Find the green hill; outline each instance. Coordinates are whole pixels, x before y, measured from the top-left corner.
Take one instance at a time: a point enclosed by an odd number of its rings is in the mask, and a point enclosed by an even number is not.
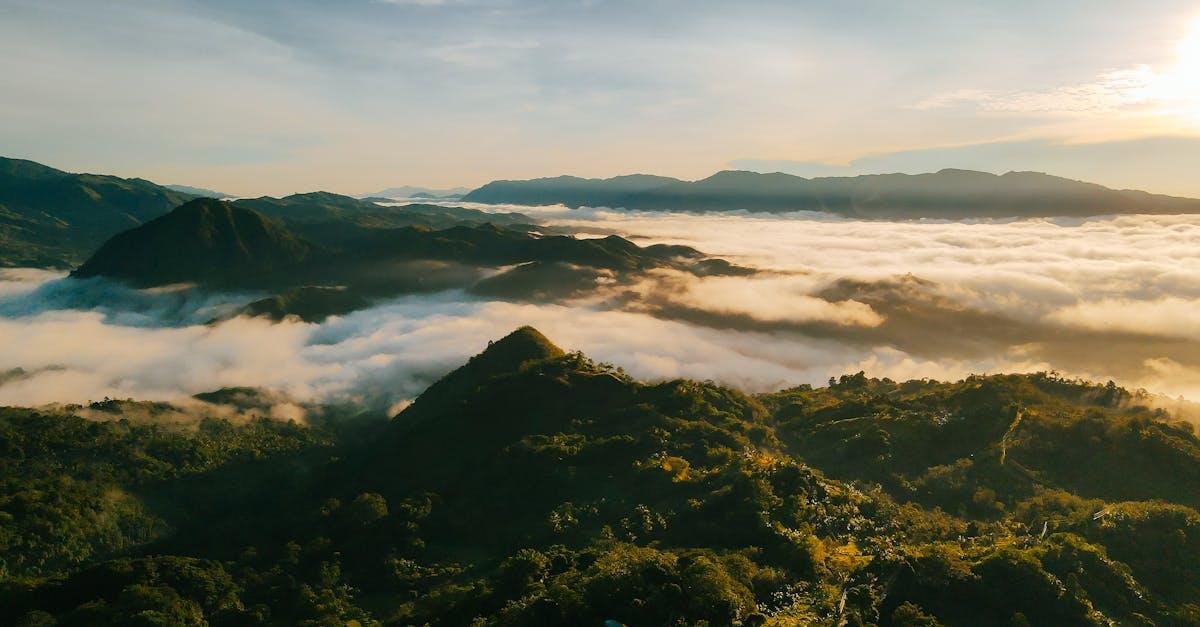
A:
[[[107,277],[144,287],[193,282],[204,288],[268,288],[279,293],[248,304],[240,313],[277,319],[292,315],[311,322],[369,306],[374,300],[397,295],[459,289],[511,300],[547,300],[581,293],[615,282],[632,282],[651,269],[668,267],[704,275],[748,271],[714,259],[686,246],[651,245],[643,248],[621,237],[587,238],[539,234],[486,222],[475,225],[463,224],[459,217],[437,212],[418,219],[457,224],[441,230],[418,226],[394,228],[357,226],[348,221],[309,223],[323,238],[314,244],[282,223],[236,203],[199,198],[158,219],[113,237],[71,275],[76,278]],[[308,234],[302,223],[296,230]]]
[[[109,237],[162,215],[194,196],[166,188],[141,179],[125,179],[112,176],[68,173],[30,161],[0,157],[0,266],[70,267],[85,258]]]
[[[225,198],[224,194],[205,189],[179,185],[160,186],[144,180],[92,174],[72,174],[30,161],[0,157],[0,266],[67,268],[77,266],[111,237],[163,215],[194,198]],[[354,241],[364,229],[419,226],[437,230],[462,225],[500,224],[523,230],[533,230],[536,220],[518,213],[486,212],[458,207],[423,204],[388,206],[328,192],[313,192],[278,198],[267,197],[233,200],[236,205],[277,220],[302,237],[322,245],[336,247]]]
[[[1041,374],[976,377],[953,383],[878,380],[850,374],[821,389],[805,386],[757,397],[696,381],[638,382],[617,369],[562,350],[528,326],[500,339],[436,384],[391,420],[334,408],[314,412],[309,427],[255,419],[239,425],[208,417],[190,430],[116,421],[133,403],[108,403],[114,421],[89,422],[68,414],[0,409],[0,621],[5,624],[416,625],[855,625],[1200,625],[1200,516],[1194,508],[1200,443],[1189,426],[1141,405],[1138,393]]]
[[[416,203],[398,206],[379,204],[370,199],[361,199],[325,192],[315,192],[278,198],[266,197],[234,201],[237,206],[253,210],[281,222],[300,235],[322,245],[336,247],[353,245],[370,229],[388,229],[414,226],[436,231],[462,225],[477,226],[489,223],[525,230],[531,229],[536,222],[533,218],[519,213],[486,212],[458,207]]]
[[[271,283],[278,280],[282,273],[297,269],[310,260],[316,251],[315,246],[294,236],[282,226],[258,214],[216,199],[197,199],[182,205],[168,214],[113,237],[71,275],[78,278],[101,276],[123,279],[140,286],[149,286],[191,282],[222,286],[241,286]]]

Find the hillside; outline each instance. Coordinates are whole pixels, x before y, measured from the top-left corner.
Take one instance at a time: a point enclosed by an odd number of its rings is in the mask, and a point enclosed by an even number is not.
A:
[[[230,198],[233,196],[221,192],[205,188],[202,188],[179,184],[166,184],[162,186],[169,189],[196,197],[203,197],[219,199],[225,199]]]
[[[224,199],[226,195],[215,191],[182,185],[159,186],[141,179],[124,179],[112,176],[68,173],[30,161],[0,157],[0,267],[70,268],[85,260],[112,236],[163,215],[193,198]],[[420,226],[432,229],[444,229],[459,225],[498,224],[526,230],[535,229],[536,220],[520,213],[488,212],[458,207],[416,203],[402,206],[386,205],[327,192],[311,192],[278,198],[266,197],[232,200],[236,206],[252,210],[280,222],[300,236],[325,246],[341,246],[359,236],[364,229]]]
[[[279,221],[300,235],[317,243],[335,247],[347,245],[363,235],[364,229],[382,229],[415,226],[438,230],[460,225],[480,225],[489,223],[527,230],[533,228],[536,220],[521,213],[487,212],[474,209],[418,203],[402,205],[382,205],[370,199],[359,199],[327,192],[313,192],[287,196],[282,198],[264,197],[233,201],[237,206],[255,211]]]
[[[294,271],[310,260],[317,250],[315,246],[294,236],[282,226],[258,214],[216,199],[197,199],[182,205],[168,214],[113,237],[71,275],[77,278],[101,276],[123,279],[140,287],[190,282],[222,286],[243,286],[274,283],[284,271]]]
[[[162,215],[194,196],[169,189],[141,179],[125,179],[112,176],[68,173],[30,161],[0,157],[0,266],[70,267],[85,258],[109,237]]]
[[[638,382],[613,367],[564,351],[531,327],[507,335],[437,383],[391,420],[333,413],[307,427],[261,420],[238,425],[209,417],[193,430],[169,430],[18,409],[0,409],[0,623],[114,626],[153,619],[159,624],[259,625],[317,624],[566,625],[617,623],[629,625],[1200,625],[1200,517],[1195,508],[1200,442],[1188,426],[1140,406],[1134,392],[1039,374],[975,377],[959,382],[895,382],[848,374],[824,388],[800,387],[757,397],[697,381]],[[113,404],[114,421],[130,405]]]
[[[518,225],[508,228],[488,222],[468,226],[479,217],[464,209],[461,215],[442,207],[395,208],[400,218],[457,224],[448,228],[357,226],[348,221],[304,223],[301,217],[292,216],[296,231],[239,203],[197,198],[159,219],[113,237],[71,275],[75,278],[110,277],[142,288],[192,282],[202,288],[266,288],[278,293],[245,305],[239,313],[281,319],[292,315],[311,322],[367,307],[375,300],[395,295],[461,289],[509,300],[536,300],[580,294],[604,285],[630,283],[655,268],[672,268],[701,275],[748,272],[684,246],[654,245],[642,247],[620,237],[588,238],[530,233]],[[307,239],[306,224],[314,229],[316,244]],[[306,205],[316,214],[334,210]]]
[[[1157,195],[1138,191],[1114,190],[1102,186],[1033,172],[1010,172],[1003,175],[950,169],[920,175],[892,174],[808,179],[781,173],[765,174],[742,171],[725,171],[693,182],[644,178],[645,186],[639,189],[622,189],[608,182],[565,177],[490,183],[468,194],[463,200],[487,203],[562,204],[572,207],[601,206],[649,210],[710,211],[735,210],[770,211],[821,211],[861,218],[944,218],[1082,216],[1117,214],[1175,214],[1200,212],[1200,200]]]

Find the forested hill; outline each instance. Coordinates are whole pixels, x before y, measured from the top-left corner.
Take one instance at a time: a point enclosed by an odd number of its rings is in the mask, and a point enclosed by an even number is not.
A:
[[[67,172],[30,161],[0,157],[0,266],[39,267],[62,269],[76,266],[94,253],[109,238],[157,219],[189,201],[199,198],[227,198],[224,194],[205,189],[176,185],[161,186],[142,179]],[[341,245],[367,229],[417,226],[435,229],[490,223],[532,229],[533,219],[524,215],[427,204],[396,205],[389,199],[378,199],[388,205],[327,192],[310,192],[278,198],[264,197],[235,200],[237,206],[279,221],[302,236],[323,245]]]
[[[30,161],[0,157],[0,266],[70,267],[83,259],[108,237],[164,214],[194,196],[139,179],[126,179],[113,176],[69,173]]]
[[[390,420],[340,408],[310,407],[308,426],[258,419],[236,424],[210,417],[188,428],[120,420],[137,402],[49,412],[0,409],[0,623],[32,625],[376,625],[905,625],[1200,625],[1200,443],[1189,426],[1142,405],[1147,399],[1114,386],[1068,381],[1046,374],[975,377],[953,383],[888,381],[848,374],[824,388],[800,387],[758,397],[695,381],[639,382],[613,367],[561,349],[528,326],[498,340]],[[240,389],[200,397],[218,403],[254,394]],[[71,415],[83,411],[113,419],[94,423]]]
[[[512,223],[520,214],[499,215],[495,221],[481,221],[482,212],[459,208],[422,205],[387,208],[335,195],[308,194],[306,199],[258,199],[250,204],[271,209],[279,217],[268,217],[243,203],[204,198],[192,200],[160,217],[110,238],[70,276],[77,279],[108,278],[143,287],[190,283],[208,289],[267,289],[276,294],[247,304],[242,313],[280,318],[294,315],[310,321],[367,307],[375,300],[402,294],[462,289],[494,298],[517,300],[550,300],[593,291],[604,285],[629,284],[653,269],[670,268],[701,275],[753,273],[752,269],[738,267],[685,246],[660,244],[641,246],[617,235],[592,238],[531,232],[526,225]],[[387,226],[405,220],[416,225]],[[452,226],[431,229],[426,223]]]
[[[724,171],[694,182],[641,175],[603,179],[561,177],[516,181],[494,181],[467,194],[463,200],[473,202],[606,207],[648,210],[705,211],[821,211],[854,217],[898,219],[923,218],[986,218],[1200,213],[1200,200],[1114,189],[1035,172],[1011,172],[1001,175],[965,170],[947,169],[919,175],[889,174],[846,177],[805,178],[781,173]]]
[[[145,224],[114,236],[71,275],[80,278],[103,276],[123,279],[140,286],[152,286],[193,281],[221,285],[237,284],[248,281],[265,282],[276,280],[280,273],[292,270],[308,261],[319,250],[315,246],[294,236],[283,226],[256,213],[216,199],[199,198]]]

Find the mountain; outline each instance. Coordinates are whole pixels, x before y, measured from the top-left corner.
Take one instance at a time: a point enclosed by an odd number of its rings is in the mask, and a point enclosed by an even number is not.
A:
[[[324,280],[360,286],[377,278],[372,266],[390,266],[398,262],[433,261],[480,267],[500,267],[533,262],[572,264],[613,271],[634,272],[660,267],[686,267],[704,258],[703,253],[684,246],[656,245],[641,247],[619,236],[586,239],[553,235],[543,236],[486,223],[476,226],[461,225],[439,230],[417,227],[358,229],[344,249],[321,249],[297,236],[280,223],[236,203],[199,198],[158,219],[112,238],[72,275],[81,278],[100,276],[127,279],[139,285],[158,285],[186,281],[226,285],[235,280],[254,280],[253,269],[268,273],[262,279],[300,281]],[[285,277],[274,273],[285,266],[292,272]]]
[[[493,377],[519,371],[523,364],[561,357],[566,353],[533,327],[524,326],[504,337],[489,344],[486,350],[470,359],[467,363],[448,374],[428,388],[418,399],[403,412],[405,422],[412,423],[438,419],[458,410],[462,401]]]
[[[367,298],[351,290],[339,287],[303,286],[279,294],[254,301],[243,307],[236,315],[243,315],[251,317],[263,317],[277,321],[292,317],[307,322],[318,322],[330,316],[340,315],[368,307],[371,303]]]
[[[418,192],[411,195],[411,199],[438,200],[454,200],[461,199],[467,192],[466,188],[455,188],[458,189],[464,189],[461,193],[441,194],[442,195],[426,192]]]
[[[458,224],[448,228],[359,226],[350,215],[338,221],[339,211],[357,212],[361,201],[343,209],[341,197],[328,204],[302,204],[290,215],[287,199],[255,199],[254,204],[275,209],[295,222],[294,228],[246,207],[251,203],[199,199],[188,202],[167,215],[111,238],[70,276],[77,278],[103,276],[146,287],[192,282],[203,288],[268,288],[278,293],[245,305],[238,313],[280,319],[291,315],[310,322],[364,308],[376,300],[397,295],[461,289],[496,298],[519,301],[559,300],[605,287],[629,284],[655,268],[670,268],[699,275],[744,273],[749,270],[710,258],[687,246],[657,245],[642,247],[618,236],[587,238],[529,232],[529,225],[499,226],[488,221],[474,226],[469,222],[493,215],[455,208],[412,206],[388,209],[396,220]],[[333,216],[332,222],[306,221],[306,215]]]
[[[232,198],[231,195],[208,189],[176,184],[167,184],[163,186],[169,189],[196,197],[200,197],[220,199]]]
[[[294,271],[312,258],[317,251],[315,246],[292,235],[287,229],[255,212],[216,199],[196,199],[182,205],[166,215],[113,237],[71,275],[78,278],[101,276],[123,279],[136,285],[147,286],[192,282],[221,286],[245,286],[266,284],[278,279],[283,272]]]
[[[194,197],[141,179],[125,179],[112,176],[68,173],[30,161],[0,157],[0,266],[70,267],[85,258],[109,237],[162,215]]]
[[[299,234],[315,242],[329,246],[342,246],[361,236],[364,229],[375,229],[420,226],[435,230],[448,228],[458,225],[481,225],[487,223],[510,226],[522,225],[531,229],[537,220],[520,213],[487,212],[459,207],[424,204],[381,205],[374,201],[325,192],[313,192],[278,198],[264,197],[234,201],[237,206],[250,209],[280,221]]]
[[[1117,214],[1176,214],[1200,212],[1200,200],[1166,196],[1128,190],[1114,190],[1102,186],[1033,172],[1011,172],[1001,175],[964,170],[945,169],[935,173],[914,175],[896,174],[816,178],[809,179],[781,173],[766,174],[742,171],[724,171],[699,181],[668,181],[622,192],[602,181],[565,178],[493,182],[467,195],[464,200],[483,203],[562,204],[569,206],[606,206],[647,210],[714,211],[726,210],[781,211],[821,211],[861,218],[972,218],[1082,216]]]
[[[523,327],[489,345],[390,419],[351,407],[308,406],[308,423],[221,417],[218,410],[268,413],[281,400],[261,390],[234,388],[197,396],[181,408],[119,400],[48,410],[0,409],[0,623],[19,625],[209,624],[214,625],[714,625],[786,627],[803,625],[958,626],[1196,625],[1200,590],[1200,442],[1191,426],[1144,405],[1141,393],[1041,373],[898,382],[852,373],[821,387],[803,386],[756,396],[700,381],[639,382],[615,367],[560,348],[534,328]],[[193,428],[169,428],[126,418],[144,410],[204,413]]]
[[[270,217],[295,223],[320,222],[357,219],[363,216],[370,216],[380,213],[384,208],[376,203],[338,194],[318,192],[295,194],[280,198],[265,196],[257,198],[234,201],[238,206],[253,210]]]
[[[67,268],[77,265],[98,249],[108,238],[154,219],[195,198],[228,198],[220,192],[182,185],[159,186],[144,180],[89,174],[71,174],[27,160],[0,158],[0,266]],[[521,214],[484,212],[472,209],[425,204],[386,206],[329,192],[314,192],[278,198],[266,197],[235,200],[239,207],[248,208],[286,224],[298,234],[321,244],[336,246],[354,238],[362,228],[390,228],[418,225],[440,230],[460,224],[483,224],[489,222],[532,229],[537,220]]]
[[[432,199],[437,198],[450,198],[463,196],[471,190],[465,187],[439,188],[428,188],[416,186],[399,186],[385,189],[374,193],[362,194],[361,197],[377,197],[393,199],[418,198]]]
[[[588,206],[621,207],[626,199],[641,193],[665,186],[684,183],[678,179],[640,174],[635,174],[604,179],[587,179],[570,176],[563,176],[522,181],[494,181],[468,193],[463,197],[463,201],[493,204],[505,203],[531,205],[544,205],[563,204],[571,207]]]

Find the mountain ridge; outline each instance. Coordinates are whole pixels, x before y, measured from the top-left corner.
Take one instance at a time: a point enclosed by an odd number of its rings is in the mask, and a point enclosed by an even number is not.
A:
[[[635,175],[642,186],[634,190],[619,177],[607,179],[583,179],[567,176],[489,183],[466,195],[464,201],[496,204],[507,203],[563,204],[570,207],[595,206],[645,210],[710,211],[741,210],[779,212],[802,210],[826,212],[858,218],[900,219],[923,218],[984,218],[1085,216],[1136,213],[1164,214],[1179,213],[1200,213],[1200,200],[1132,190],[1116,190],[1097,184],[1029,171],[1010,171],[1000,175],[970,170],[945,168],[937,172],[917,174],[898,173],[806,178],[778,172],[762,173],[740,170],[724,170],[694,181]]]
[[[29,160],[0,157],[0,266],[70,267],[81,261],[108,237],[164,214],[194,197],[138,178],[123,178],[105,175],[66,172]]]
[[[380,197],[392,199],[401,198],[453,198],[465,194],[471,190],[467,187],[433,188],[418,186],[403,185],[401,186],[391,187],[372,193],[359,194],[359,198]]]

